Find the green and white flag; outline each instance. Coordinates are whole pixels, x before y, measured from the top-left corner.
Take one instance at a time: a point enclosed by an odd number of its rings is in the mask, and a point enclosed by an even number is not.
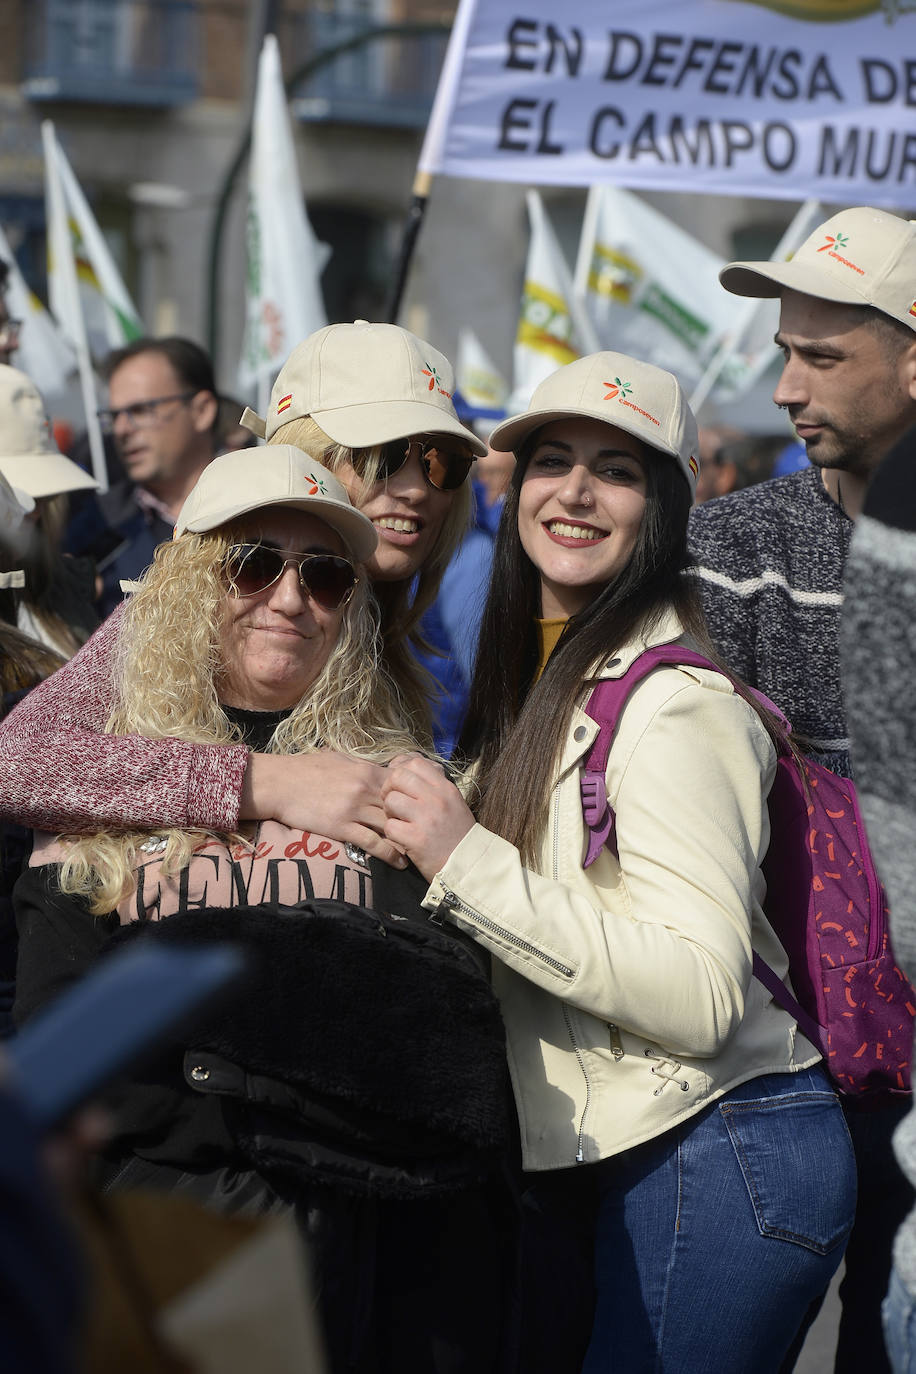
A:
[[[77,366],[74,349],[58,328],[40,300],[25,282],[4,232],[0,227],[0,257],[9,267],[6,295],[8,310],[11,317],[22,321],[14,365],[27,374],[46,398],[66,393]]]
[[[690,404],[696,412],[711,392],[715,400],[729,401],[741,396],[753,386],[779,355],[773,338],[778,328],[780,300],[732,297],[734,313],[731,326],[725,333],[690,396]],[[824,206],[816,199],[809,199],[801,205],[771,255],[770,261],[781,262],[789,260],[801,244],[824,218]]]
[[[125,286],[106,241],[55,133],[53,124],[47,120],[42,126],[46,171],[46,203],[48,230],[48,283],[50,312],[76,348],[84,335],[93,361],[100,362],[108,352],[144,335],[141,318]],[[69,280],[68,260],[75,267],[76,295]]]
[[[264,403],[275,376],[297,343],[328,323],[319,278],[331,250],[316,239],[306,215],[276,36],[266,35],[260,54],[254,108],[250,171],[248,221],[248,273],[245,335],[239,367],[239,385],[247,395],[257,388],[259,405]]]
[[[592,186],[588,196],[575,273],[575,288],[604,347],[631,354],[673,372],[687,390],[696,385],[721,341],[738,316],[738,302],[722,289],[717,276],[725,261],[638,196],[615,185]]]
[[[99,402],[94,365],[113,348],[119,347],[144,333],[140,319],[126,290],[103,237],[55,135],[53,123],[45,120],[42,125],[45,172],[49,305],[58,325],[75,350],[94,475],[102,491],[107,490],[107,466],[97,412]]]
[[[459,334],[455,371],[457,397],[464,405],[464,410],[472,417],[500,419],[505,412],[508,387],[504,379],[497,370],[474,331],[463,327]]]
[[[509,414],[525,409],[536,386],[559,367],[599,348],[597,336],[582,306],[575,296],[571,274],[538,192],[530,189],[527,194],[530,235],[521,308],[513,356],[514,369],[512,394],[506,404]]]

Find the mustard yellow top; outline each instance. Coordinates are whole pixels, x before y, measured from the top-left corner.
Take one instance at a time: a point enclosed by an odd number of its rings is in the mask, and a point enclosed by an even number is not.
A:
[[[539,619],[535,621],[538,639],[538,662],[534,681],[538,680],[543,672],[549,658],[554,649],[567,622],[567,618],[553,618],[549,619]]]

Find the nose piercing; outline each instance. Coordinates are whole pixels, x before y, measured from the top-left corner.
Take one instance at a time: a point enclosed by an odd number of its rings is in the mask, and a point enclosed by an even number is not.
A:
[[[581,503],[585,508],[589,508],[592,504],[592,499],[589,493],[587,492],[583,494]]]

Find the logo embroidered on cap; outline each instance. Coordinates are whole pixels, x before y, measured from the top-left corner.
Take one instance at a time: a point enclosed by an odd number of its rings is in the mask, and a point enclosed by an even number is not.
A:
[[[847,249],[849,242],[848,237],[838,231],[835,235],[827,235],[825,243],[815,251],[819,253],[826,251],[830,257],[860,275],[865,275],[864,270],[836,251],[837,248]]]
[[[451,399],[451,393],[445,390],[441,384],[441,379],[436,368],[431,365],[427,364],[427,367],[421,370],[423,375],[429,378],[428,390],[431,391],[438,388],[439,393],[448,399]]]
[[[307,495],[313,496],[317,495],[320,489],[322,493],[327,494],[327,488],[323,480],[314,476],[311,472],[304,473],[305,481],[311,483],[311,487]]]
[[[911,305],[908,313],[916,318],[916,300]]]
[[[622,399],[633,390],[631,386],[628,382],[624,382],[616,376],[613,383],[607,382],[603,384],[609,388],[608,394],[602,399],[606,400],[615,399],[619,394]]]
[[[826,235],[826,241],[821,247],[817,249],[817,252],[822,252],[836,248],[844,248],[848,247],[848,236],[845,236],[839,232],[835,235]]]
[[[688,460],[688,465],[694,477],[698,476],[699,467],[696,459],[692,454]]]
[[[277,414],[282,413],[290,407],[292,399],[292,392],[280,398],[276,406]]]
[[[632,385],[615,376],[614,383],[606,382],[602,384],[609,388],[604,400],[618,399],[620,404],[634,411],[650,421],[660,428],[660,421],[642,408],[626,398],[632,391]]]

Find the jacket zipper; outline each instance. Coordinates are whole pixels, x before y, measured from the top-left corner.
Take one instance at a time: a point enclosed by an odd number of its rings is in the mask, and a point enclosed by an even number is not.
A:
[[[439,905],[447,905],[464,913],[485,930],[512,945],[521,952],[532,955],[562,975],[569,978],[573,977],[575,971],[530,943],[510,932],[459,899],[455,893],[443,886],[443,900]]]
[[[565,1021],[576,1058],[582,1072],[586,1088],[586,1099],[579,1123],[577,1138],[576,1163],[584,1162],[584,1125],[590,1104],[591,1092],[590,1082],[580,1048],[577,1041],[568,1007],[564,1003],[563,1012]]]
[[[574,1053],[585,1083],[586,1097],[584,1107],[578,1123],[576,1159],[577,1163],[585,1162],[584,1153],[584,1127],[592,1095],[591,1084],[582,1053],[575,1036],[568,1007],[564,1003],[563,1012]],[[553,880],[559,882],[559,831],[560,789],[559,784],[555,789],[553,803]]]

